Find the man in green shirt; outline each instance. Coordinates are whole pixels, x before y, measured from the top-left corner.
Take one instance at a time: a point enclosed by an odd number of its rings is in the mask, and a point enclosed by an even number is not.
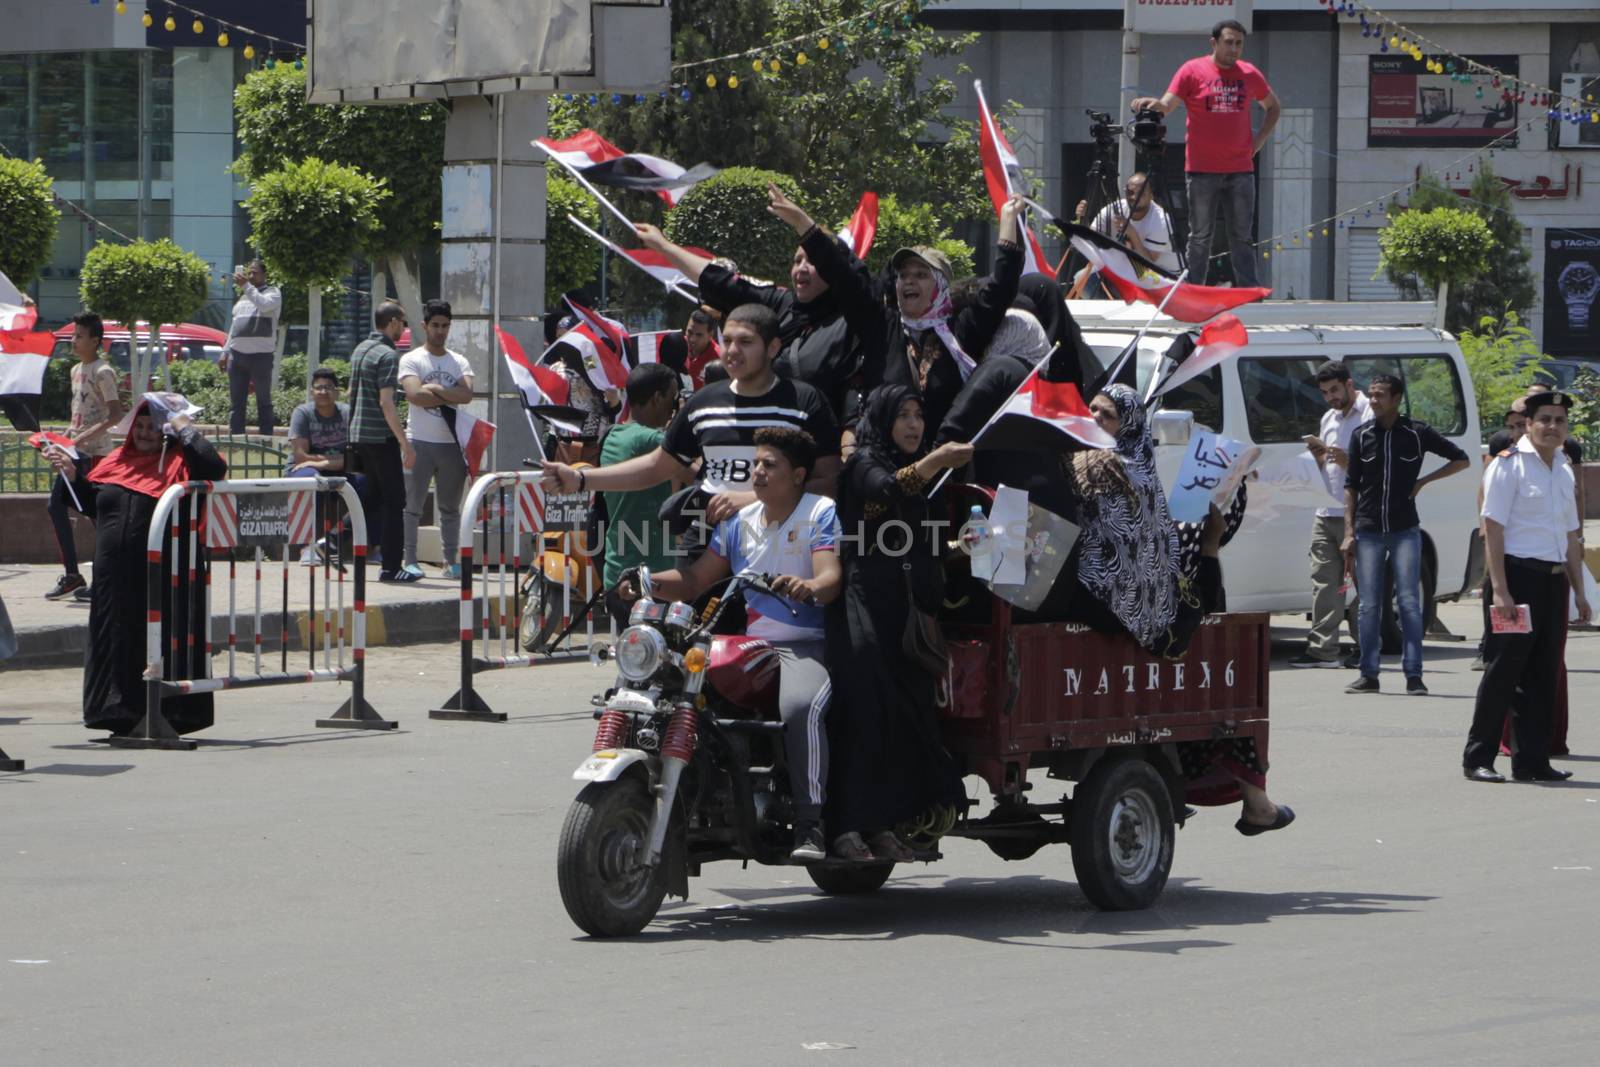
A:
[[[394,345],[408,325],[402,305],[388,300],[374,310],[375,331],[355,349],[351,359],[349,444],[356,469],[366,475],[370,543],[377,542],[381,556],[380,582],[414,582],[420,578],[402,567],[406,488],[404,471],[415,466],[415,453],[400,422],[395,397],[398,381],[398,355]]]
[[[624,570],[642,565],[656,572],[674,566],[667,531],[658,517],[659,508],[678,486],[669,480],[649,489],[603,492],[606,509],[604,581],[607,587],[616,583]],[[677,373],[663,363],[643,363],[631,371],[626,388],[631,420],[614,426],[603,439],[599,464],[609,466],[654,452],[662,443],[665,427],[675,412],[680,385]],[[607,608],[620,628],[626,625],[630,605],[622,603],[614,593],[607,597]]]

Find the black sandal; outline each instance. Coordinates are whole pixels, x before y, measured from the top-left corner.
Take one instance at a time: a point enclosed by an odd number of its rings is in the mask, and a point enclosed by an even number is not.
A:
[[[1258,824],[1247,822],[1242,816],[1235,824],[1236,830],[1244,836],[1253,836],[1287,827],[1294,821],[1295,817],[1293,810],[1286,805],[1277,805],[1276,809],[1277,813],[1273,822],[1269,824]]]

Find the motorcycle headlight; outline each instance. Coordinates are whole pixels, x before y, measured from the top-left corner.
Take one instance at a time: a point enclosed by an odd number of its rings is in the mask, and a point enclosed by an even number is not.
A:
[[[652,627],[635,625],[626,629],[619,638],[614,654],[619,673],[629,681],[640,682],[647,680],[656,673],[666,660],[668,651],[665,638]]]

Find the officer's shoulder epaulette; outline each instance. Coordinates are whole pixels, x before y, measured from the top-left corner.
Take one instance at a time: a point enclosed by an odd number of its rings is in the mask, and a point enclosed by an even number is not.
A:
[[[1508,448],[1497,453],[1497,458],[1510,458],[1516,454],[1516,449]]]

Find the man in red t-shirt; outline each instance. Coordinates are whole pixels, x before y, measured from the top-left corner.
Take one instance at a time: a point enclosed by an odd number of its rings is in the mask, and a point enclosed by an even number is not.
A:
[[[1253,162],[1279,117],[1281,106],[1259,69],[1241,59],[1245,37],[1244,26],[1233,19],[1218,22],[1211,32],[1212,54],[1189,60],[1179,68],[1162,98],[1144,97],[1131,101],[1131,109],[1153,108],[1168,115],[1181,103],[1186,107],[1186,167],[1190,214],[1190,235],[1187,253],[1188,280],[1199,285],[1207,281],[1216,213],[1220,201],[1227,211],[1229,248],[1236,286],[1257,285],[1255,258],[1251,245],[1256,195]],[[1252,133],[1250,102],[1259,101],[1267,113],[1259,131]]]

